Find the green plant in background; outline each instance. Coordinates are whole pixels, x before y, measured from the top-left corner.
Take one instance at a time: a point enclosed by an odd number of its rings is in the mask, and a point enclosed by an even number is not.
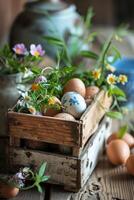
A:
[[[25,72],[25,70],[30,69],[31,69],[31,67],[35,66],[38,64],[45,52],[42,48],[41,45],[37,45],[37,46],[33,44],[30,45],[30,49],[28,51],[26,48],[24,44],[17,44],[11,49],[7,44],[1,49],[0,50],[0,73],[1,75],[10,74],[15,74],[21,72]]]
[[[91,32],[92,19],[94,15],[93,9],[91,8],[89,8],[86,16],[85,19],[83,17],[83,30],[82,30],[84,34],[75,34],[71,33],[71,41],[68,43],[62,38],[58,35],[53,37],[54,36],[45,36],[43,37],[45,41],[47,41],[49,44],[54,46],[58,48],[57,58],[59,66],[64,65],[74,65],[76,60],[79,58],[81,50],[84,49],[89,49],[90,44],[92,43],[97,34],[96,32]],[[78,28],[79,30],[79,25]],[[77,29],[77,26],[76,27]]]
[[[114,75],[115,69],[112,65],[116,60],[121,58],[121,55],[117,48],[113,45],[113,41],[116,40],[120,41],[122,40],[122,36],[127,33],[126,29],[122,27],[119,27],[108,39],[102,46],[102,49],[99,55],[94,52],[90,51],[83,51],[82,50],[81,55],[87,58],[95,60],[94,68],[92,71],[86,72],[80,75],[81,79],[85,80],[87,86],[88,85],[95,85],[101,88],[102,88],[108,92],[108,95],[113,97],[113,104],[111,108],[111,111],[107,111],[107,116],[114,118],[122,119],[123,115],[123,110],[120,106],[119,102],[126,101],[126,96],[124,92],[117,86],[119,82],[120,83],[124,85],[128,80],[127,81],[127,76],[123,74],[121,74],[118,76]],[[89,77],[88,79],[85,77]],[[112,60],[112,61],[109,60],[113,59]]]

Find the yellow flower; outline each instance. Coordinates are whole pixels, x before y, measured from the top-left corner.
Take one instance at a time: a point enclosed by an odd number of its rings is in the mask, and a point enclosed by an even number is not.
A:
[[[117,77],[113,74],[109,74],[107,77],[107,83],[111,85],[117,84],[116,83]]]
[[[36,110],[33,106],[29,106],[29,108],[28,109],[31,114],[35,115],[36,114]]]
[[[128,80],[127,76],[125,75],[119,75],[118,80],[118,81],[124,85],[125,85],[125,84]]]
[[[112,72],[115,72],[116,71],[115,67],[114,67],[109,64],[107,64],[106,67],[106,69]]]
[[[49,106],[50,105],[54,105],[55,103],[55,98],[54,97],[50,97],[48,101]]]
[[[95,80],[98,80],[100,78],[101,74],[101,70],[99,69],[95,69],[97,70],[92,71],[92,75]]]
[[[34,83],[33,83],[31,88],[33,92],[34,91],[35,91],[39,89],[39,85]]]

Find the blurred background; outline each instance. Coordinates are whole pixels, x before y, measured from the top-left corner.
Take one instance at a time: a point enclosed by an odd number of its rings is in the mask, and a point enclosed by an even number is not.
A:
[[[76,5],[79,13],[83,15],[87,12],[88,7],[91,6],[94,8],[95,16],[93,21],[94,25],[99,26],[97,25],[110,26],[116,26],[122,23],[128,23],[133,30],[134,22],[134,0],[100,0],[102,1],[96,0],[66,0],[63,2],[68,2],[72,3]],[[0,0],[0,45],[6,41],[7,39],[10,28],[15,18],[23,9],[24,4],[29,0]]]

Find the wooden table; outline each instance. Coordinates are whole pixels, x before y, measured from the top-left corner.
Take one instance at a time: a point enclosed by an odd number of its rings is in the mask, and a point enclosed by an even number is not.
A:
[[[41,195],[34,190],[27,191],[25,192],[21,192],[17,197],[12,199],[13,200],[134,200],[134,177],[131,176],[127,174],[126,168],[123,166],[116,167],[110,164],[105,155],[103,155],[99,163],[94,172],[88,181],[84,188],[81,189],[78,193],[74,193],[66,192],[60,187],[56,186],[51,186],[47,185],[45,188],[45,193],[41,194]]]

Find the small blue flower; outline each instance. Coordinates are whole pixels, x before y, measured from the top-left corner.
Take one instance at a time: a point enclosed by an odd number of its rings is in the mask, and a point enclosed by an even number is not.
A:
[[[75,104],[79,105],[79,103],[76,97],[74,96],[75,97],[71,97],[69,101],[70,105],[70,106],[75,105],[77,105]]]

